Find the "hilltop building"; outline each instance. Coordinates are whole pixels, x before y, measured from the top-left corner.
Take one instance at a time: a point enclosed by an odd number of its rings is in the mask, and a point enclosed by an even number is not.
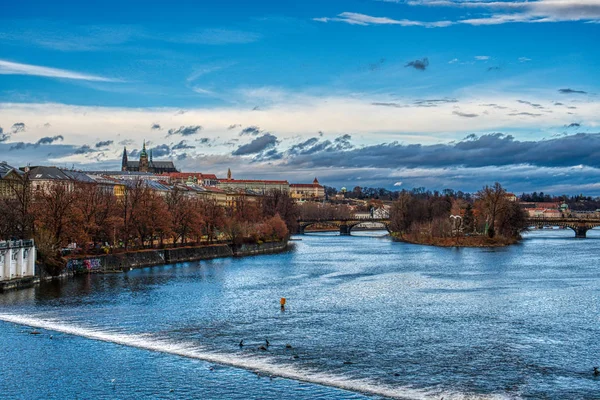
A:
[[[145,140],[144,142],[139,161],[128,161],[127,150],[124,148],[122,159],[122,171],[137,172],[148,172],[157,174],[178,172],[172,161],[153,161],[151,149],[149,156],[146,151]]]
[[[299,201],[308,200],[323,200],[325,197],[325,190],[323,186],[319,182],[316,176],[312,184],[290,184],[290,191],[291,197]]]
[[[273,190],[276,190],[288,193],[290,192],[290,186],[287,180],[263,180],[233,179],[231,171],[229,168],[227,175],[227,179],[218,179],[217,187],[221,189],[239,191],[250,191],[254,193],[263,195]]]

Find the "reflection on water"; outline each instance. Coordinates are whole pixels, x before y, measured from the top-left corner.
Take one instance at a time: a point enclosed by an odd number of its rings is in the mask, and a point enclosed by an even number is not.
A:
[[[85,276],[0,296],[0,319],[29,318],[28,324],[55,330],[61,339],[49,345],[48,334],[38,337],[21,333],[22,327],[0,321],[0,342],[14,350],[0,361],[0,367],[40,386],[41,372],[51,370],[58,374],[81,367],[81,382],[65,386],[58,381],[42,384],[56,398],[71,397],[97,376],[96,368],[115,368],[106,362],[123,356],[140,370],[129,371],[124,386],[141,396],[159,395],[164,385],[177,385],[189,395],[211,398],[271,398],[275,393],[281,398],[346,398],[359,395],[286,379],[247,381],[248,372],[224,366],[218,381],[203,360],[254,369],[264,373],[365,392],[408,397],[495,396],[547,398],[593,398],[600,390],[600,382],[590,371],[600,363],[599,297],[600,279],[595,259],[600,249],[600,231],[588,231],[589,239],[575,239],[571,230],[541,230],[528,233],[521,244],[506,248],[482,249],[447,249],[392,242],[380,232],[353,232],[353,237],[342,237],[334,233],[313,233],[299,237],[292,252],[276,255],[179,264],[135,270],[125,274]],[[159,374],[165,363],[174,374],[155,382],[146,378],[150,369]],[[62,357],[43,357],[49,346],[55,347]],[[199,360],[188,360],[143,349],[179,354]],[[99,386],[94,395],[112,397],[107,388]],[[286,312],[279,311],[279,297],[287,297]],[[25,372],[32,356],[39,371]],[[271,346],[266,350],[258,350],[268,337]],[[99,342],[97,335],[121,345]],[[123,343],[111,335],[126,335]],[[9,386],[0,379],[0,391]],[[141,337],[144,344],[130,342]]]

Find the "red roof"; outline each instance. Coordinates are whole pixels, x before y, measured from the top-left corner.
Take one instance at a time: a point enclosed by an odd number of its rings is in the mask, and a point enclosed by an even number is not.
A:
[[[319,184],[290,184],[290,187],[296,187],[301,188],[299,187],[306,188],[314,188],[316,187],[321,188],[323,187]]]
[[[289,181],[269,180],[257,180],[235,179],[219,179],[220,184],[221,183],[253,183],[274,184],[282,184],[287,185]]]

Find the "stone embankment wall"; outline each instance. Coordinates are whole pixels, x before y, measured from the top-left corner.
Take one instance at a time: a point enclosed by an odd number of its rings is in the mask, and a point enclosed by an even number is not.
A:
[[[287,249],[288,243],[284,242],[272,242],[260,244],[233,246],[229,244],[219,244],[195,247],[185,247],[169,249],[157,249],[140,251],[111,255],[90,256],[70,259],[67,263],[67,273],[74,273],[99,272],[117,271],[167,264],[235,256],[236,257],[263,254],[269,254],[281,252]]]

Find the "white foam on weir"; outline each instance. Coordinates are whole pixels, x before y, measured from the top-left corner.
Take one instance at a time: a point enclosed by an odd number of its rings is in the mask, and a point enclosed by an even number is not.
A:
[[[272,363],[266,357],[257,355],[247,356],[219,353],[211,351],[189,342],[173,342],[163,339],[154,337],[150,334],[130,334],[72,325],[52,319],[45,319],[32,316],[0,313],[0,320],[11,323],[58,332],[71,335],[157,352],[165,353],[248,370],[260,373],[262,375],[268,375],[356,392],[381,396],[397,399],[413,399],[420,400],[445,398],[453,400],[482,399],[501,399],[506,397],[499,395],[479,395],[445,392],[433,392],[407,387],[394,387],[377,383],[366,379],[351,378]]]

